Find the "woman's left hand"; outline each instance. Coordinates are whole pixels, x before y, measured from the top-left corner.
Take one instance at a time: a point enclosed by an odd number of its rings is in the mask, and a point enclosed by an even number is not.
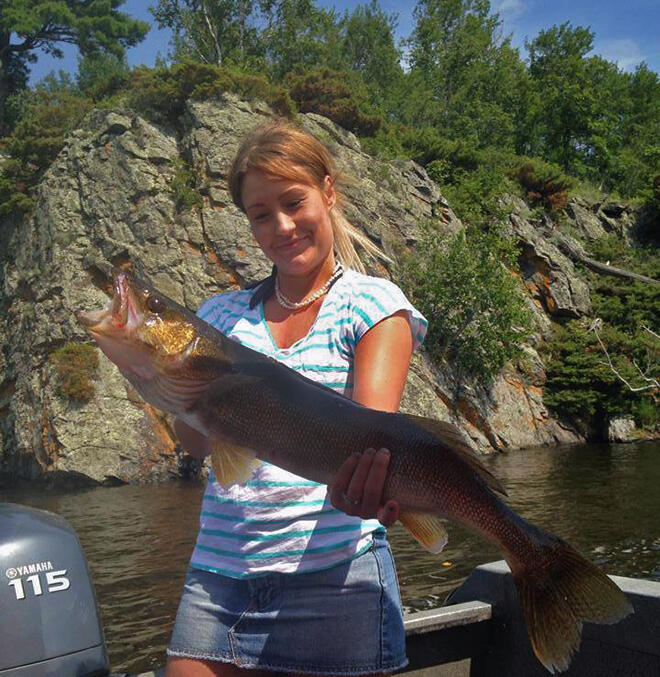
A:
[[[329,490],[331,502],[334,507],[350,515],[358,516],[364,519],[377,518],[384,526],[389,527],[399,518],[399,506],[397,502],[391,499],[383,504],[382,497],[390,456],[389,450],[383,448],[377,451],[373,449],[367,449],[364,453],[351,455],[341,466]]]

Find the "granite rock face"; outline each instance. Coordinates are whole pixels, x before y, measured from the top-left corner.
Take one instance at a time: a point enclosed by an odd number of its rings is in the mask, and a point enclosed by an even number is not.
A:
[[[626,417],[618,417],[611,420],[608,426],[607,437],[610,442],[630,442],[636,439],[634,435],[636,428],[634,419]]]
[[[101,353],[94,398],[82,404],[58,393],[57,378],[48,355],[66,343],[89,341],[74,317],[75,310],[100,307],[108,301],[108,266],[132,263],[162,291],[192,310],[211,294],[258,280],[270,272],[270,265],[253,240],[245,217],[232,205],[224,182],[229,163],[244,133],[273,114],[265,104],[247,103],[229,95],[215,102],[189,103],[176,135],[154,126],[129,111],[94,111],[71,137],[40,185],[34,214],[14,229],[0,258],[0,346],[0,477],[6,481],[64,476],[86,482],[149,482],[185,474],[187,466],[172,430],[170,417],[144,404]],[[426,356],[415,356],[403,402],[403,410],[456,422],[479,450],[580,441],[580,434],[550,418],[542,402],[543,368],[533,347],[526,348],[528,368],[503,374],[489,390],[476,383],[455,393],[449,365],[432,365]],[[391,256],[418,239],[420,222],[437,216],[448,230],[461,229],[460,223],[423,169],[413,162],[383,163],[363,153],[356,137],[321,116],[301,115],[303,125],[329,146],[346,176],[347,216]],[[590,309],[588,292],[568,261],[537,228],[521,217],[512,217],[512,226],[525,247],[525,282],[538,312],[540,332],[548,323],[547,314],[583,315]],[[182,165],[190,169],[203,200],[200,209],[178,210],[176,188]],[[366,260],[371,273],[391,277],[389,266]],[[596,226],[579,211],[585,230],[596,233]]]

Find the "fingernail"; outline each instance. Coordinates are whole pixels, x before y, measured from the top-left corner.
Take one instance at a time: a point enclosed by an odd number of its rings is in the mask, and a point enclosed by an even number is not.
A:
[[[360,458],[362,454],[359,452],[356,451],[352,453],[352,457],[356,459],[358,459]]]
[[[390,455],[390,451],[389,450],[385,448],[380,448],[382,449],[379,449],[378,453],[384,456],[388,456]]]

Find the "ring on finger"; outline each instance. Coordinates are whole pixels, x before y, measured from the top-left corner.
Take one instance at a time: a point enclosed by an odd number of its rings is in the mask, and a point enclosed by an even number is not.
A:
[[[345,502],[346,503],[352,507],[356,507],[361,503],[361,499],[351,499],[345,492],[342,496],[342,497]]]

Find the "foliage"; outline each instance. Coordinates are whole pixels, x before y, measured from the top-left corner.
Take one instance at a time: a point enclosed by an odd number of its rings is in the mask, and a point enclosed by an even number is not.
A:
[[[88,344],[67,343],[62,347],[49,354],[49,362],[53,365],[58,381],[57,391],[59,395],[80,402],[89,402],[95,394],[93,379],[97,378],[99,362],[97,349]]]
[[[644,325],[652,329],[660,326],[660,285],[589,273],[593,310],[595,316],[600,318],[606,323],[632,335],[641,331]],[[614,266],[634,271],[655,279],[660,279],[660,260],[655,247],[641,248],[631,248],[619,237],[613,235],[599,239],[589,245],[589,253],[598,260],[609,261]]]
[[[128,84],[130,71],[125,57],[98,52],[80,58],[78,66],[77,83],[78,88],[82,95],[86,96],[96,102],[113,95]]]
[[[313,71],[289,73],[285,80],[291,96],[298,106],[301,113],[313,112],[327,117],[343,127],[359,135],[371,136],[380,128],[381,120],[379,116],[366,112],[370,108],[361,78],[350,74],[331,70],[325,67]]]
[[[529,77],[517,51],[511,45],[509,39],[500,39],[501,21],[497,15],[491,13],[489,0],[420,0],[415,10],[416,25],[407,44],[410,50],[411,78],[428,93],[424,108],[425,120],[449,138],[460,138],[476,148],[496,146],[513,150],[522,144],[517,130],[528,129],[523,122],[529,104],[530,92]],[[418,97],[411,97],[410,105],[417,105]]]
[[[482,177],[474,181],[481,185],[486,179],[485,165],[499,177],[531,158],[554,164],[573,177],[597,183],[600,190],[629,197],[648,193],[660,162],[660,78],[643,63],[632,73],[621,72],[614,63],[590,54],[595,36],[590,29],[565,23],[540,32],[527,43],[529,66],[502,32],[502,22],[488,0],[418,0],[413,29],[401,46],[395,45],[396,18],[374,0],[342,14],[323,8],[313,0],[160,0],[154,13],[160,25],[169,27],[174,33],[172,57],[177,61],[187,59],[253,73],[316,92],[295,92],[304,109],[321,111],[363,133],[365,148],[386,157],[413,157],[425,165],[438,160],[444,168],[435,178],[455,187],[478,167]],[[548,190],[547,181],[539,197],[550,207],[564,198],[563,191]],[[344,74],[345,83],[318,76],[325,69]],[[379,125],[356,123],[360,115],[381,116]],[[493,155],[506,159],[494,169]],[[517,163],[504,158],[519,155]],[[483,151],[489,159],[474,157]],[[403,69],[404,53],[408,68]]]
[[[32,0],[28,2],[10,2],[0,8],[0,106],[0,133],[9,131],[4,120],[4,104],[7,97],[24,87],[27,81],[28,63],[36,61],[36,49],[59,58],[63,55],[61,47],[62,43],[75,44],[83,55],[104,52],[122,56],[126,47],[133,46],[143,39],[149,29],[149,25],[117,10],[120,1],[104,2],[88,2],[80,0]]]
[[[617,414],[626,413],[628,396],[625,387],[608,366],[594,332],[588,332],[578,321],[573,320],[555,327],[552,338],[544,347],[543,354],[546,371],[546,380],[543,398],[545,404],[561,414],[572,416],[586,417],[593,420],[600,426],[609,418]],[[621,338],[620,334],[610,328],[603,332],[603,339],[610,345]]]
[[[561,168],[538,158],[526,158],[522,164],[518,166],[513,175],[520,183],[525,190],[527,199],[534,205],[542,205],[551,212],[566,207],[568,199],[568,189],[574,185],[574,181],[562,172]]]
[[[260,99],[265,101],[277,112],[284,116],[293,116],[295,107],[288,94],[283,88],[272,85],[264,78],[232,71],[217,66],[200,64],[192,61],[187,61],[168,67],[159,67],[152,69],[140,66],[133,72],[128,95],[128,102],[134,109],[155,121],[175,124],[184,111],[185,102],[190,98],[200,100],[216,98],[226,92],[234,92],[248,99]]]
[[[362,75],[362,81],[369,84],[366,90],[371,103],[386,115],[395,115],[400,102],[404,77],[401,61],[402,57],[401,50],[396,46],[394,36],[396,25],[395,16],[386,14],[379,6],[377,0],[371,0],[370,4],[358,5],[351,14],[346,13],[339,23],[340,40],[338,47],[341,69]]]
[[[177,158],[174,163],[175,173],[171,182],[170,181],[169,189],[174,199],[177,211],[180,212],[202,206],[202,198],[198,188],[198,181],[196,173],[193,170],[183,159]]]
[[[192,59],[205,64],[238,68],[271,75],[277,81],[297,66],[312,68],[333,62],[329,55],[337,44],[337,26],[334,12],[318,8],[313,0],[208,0],[204,2],[197,0],[159,0],[153,12],[159,26],[171,29],[173,33],[173,57],[179,61]]]
[[[0,214],[28,211],[32,205],[31,195],[33,189],[63,146],[66,135],[76,127],[91,107],[91,102],[79,94],[67,75],[63,75],[58,79],[51,76],[38,85],[25,103],[24,113],[11,134],[3,140],[4,151],[9,157],[0,168]]]
[[[276,81],[282,81],[286,74],[298,68],[310,70],[326,65],[335,68],[341,67],[338,52],[340,43],[337,17],[334,10],[328,10],[318,7],[315,0],[265,0],[264,5],[266,28],[262,34],[263,45],[267,70]]]
[[[244,65],[254,54],[257,44],[256,30],[250,21],[257,8],[257,4],[251,0],[241,0],[237,2],[221,0],[200,3],[198,0],[158,0],[157,6],[151,10],[160,28],[168,27],[174,33],[173,44],[173,55],[176,60],[194,59],[202,63],[219,66],[232,65]]]
[[[633,392],[613,372],[595,333],[581,322],[571,321],[563,327],[557,327],[545,350],[548,356],[546,364],[548,379],[544,393],[544,402],[563,413],[588,417],[599,425],[616,414],[632,414],[639,424],[653,427],[658,421],[656,397],[652,390]],[[660,341],[643,328],[657,328],[660,322],[660,291],[657,285],[631,281],[589,273],[593,315],[603,321],[599,335],[616,369],[635,389],[647,385],[640,374],[639,369],[650,378],[660,379]],[[617,236],[611,235],[589,244],[589,253],[594,259],[611,261],[611,265],[636,271],[651,277],[660,278],[660,263],[655,248],[644,250],[630,248]],[[655,415],[650,412],[655,408]]]
[[[408,257],[401,272],[401,282],[414,302],[430,320],[429,331],[425,344],[434,358],[449,360],[459,383],[468,375],[489,381],[504,367],[505,363],[520,354],[520,348],[531,325],[531,315],[516,278],[506,266],[512,266],[517,253],[515,245],[494,232],[485,234],[474,228],[452,235],[443,234],[431,226],[426,227],[423,238],[413,254]]]

